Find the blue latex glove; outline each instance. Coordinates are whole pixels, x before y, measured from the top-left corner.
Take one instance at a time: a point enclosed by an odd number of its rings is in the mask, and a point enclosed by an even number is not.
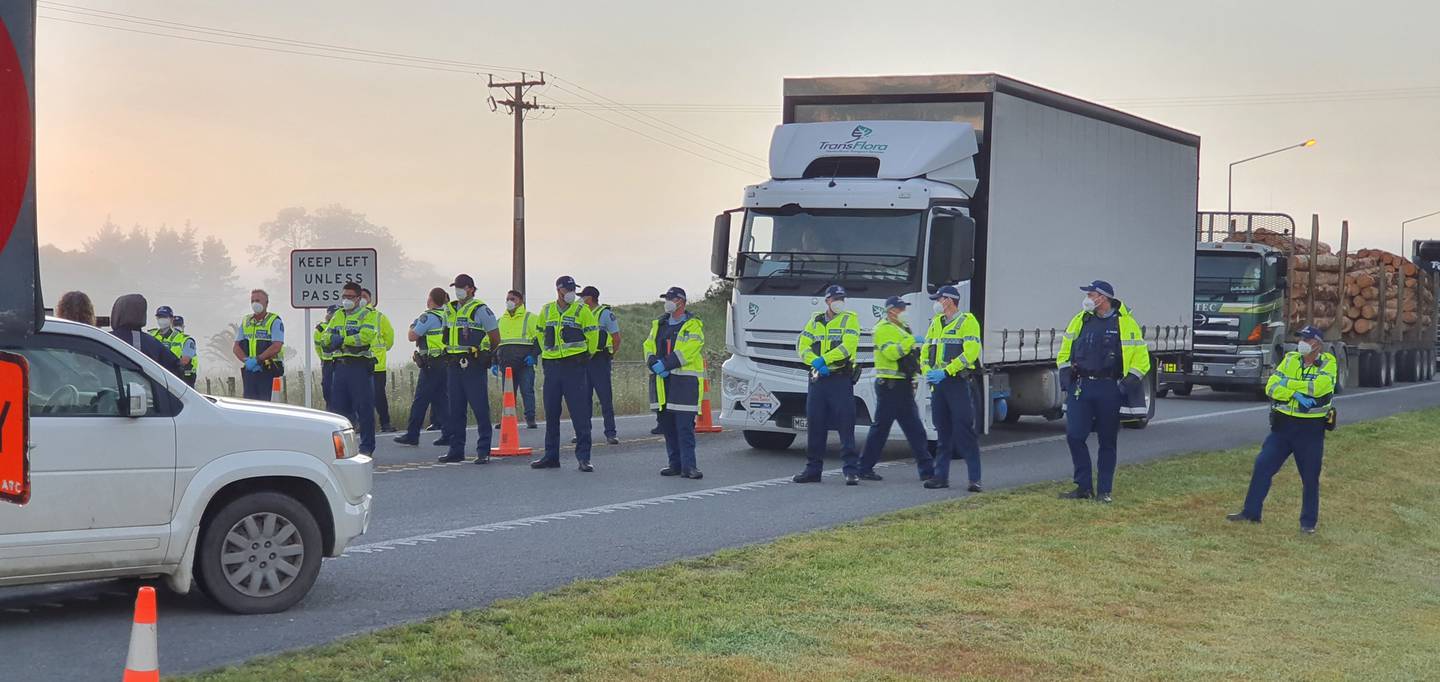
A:
[[[812,360],[810,364],[817,372],[821,377],[829,376],[830,370],[823,358],[817,357]]]
[[[947,373],[942,369],[936,369],[927,371],[925,376],[928,383],[933,384],[937,384],[947,378]]]
[[[1313,398],[1307,395],[1301,394],[1296,394],[1294,399],[1302,408],[1311,409],[1317,405],[1317,401]]]
[[[533,367],[536,363],[536,358],[532,355],[527,355],[525,358],[525,362],[526,366]]]
[[[915,334],[914,339],[915,343],[919,344],[923,344],[926,342],[926,338],[920,334]]]
[[[651,369],[654,374],[662,376],[669,374],[665,367],[663,361],[656,360],[651,366]]]
[[[253,357],[246,358],[244,367],[247,372],[258,372],[262,369],[257,359]]]
[[[499,365],[492,365],[490,371],[492,375],[498,378],[501,374]]]

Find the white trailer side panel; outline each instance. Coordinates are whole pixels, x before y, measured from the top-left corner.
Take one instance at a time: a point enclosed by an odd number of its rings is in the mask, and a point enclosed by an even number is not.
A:
[[[1193,302],[1194,226],[1198,186],[1198,148],[1005,94],[995,93],[991,123],[988,234],[984,291],[984,362],[991,366],[1012,362],[1054,359],[1065,324],[1079,311],[1083,294],[1077,286],[1095,279],[1108,280],[1145,329],[1153,350],[1189,349]]]

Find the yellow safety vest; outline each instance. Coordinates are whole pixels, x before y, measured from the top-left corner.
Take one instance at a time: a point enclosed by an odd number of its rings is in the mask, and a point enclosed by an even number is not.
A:
[[[172,329],[168,334],[158,329],[152,330],[151,335],[163,344],[179,359],[183,357],[184,344],[193,338],[183,332]],[[198,374],[198,356],[192,359],[189,368],[181,367],[183,374],[187,377],[192,377]]]
[[[349,313],[342,309],[337,311],[327,324],[325,331],[327,336],[332,332],[338,331],[342,337],[341,347],[333,351],[333,358],[374,358],[373,348],[378,331],[378,313],[372,308],[364,307]]]
[[[272,312],[268,312],[260,321],[256,321],[253,315],[247,315],[242,319],[241,328],[245,341],[246,357],[258,358],[273,343],[272,334],[273,325],[279,319],[278,315]]]
[[[796,348],[801,359],[806,365],[810,365],[816,357],[822,357],[830,369],[840,369],[852,365],[856,360],[860,331],[857,315],[850,311],[845,311],[826,321],[824,313],[816,313],[810,320],[797,339]]]
[[[542,324],[542,358],[548,360],[564,359],[582,354],[593,355],[598,347],[598,325],[594,313],[578,299],[562,312],[556,302],[549,302],[542,309],[540,316]]]
[[[1272,406],[1275,411],[1294,417],[1311,419],[1324,418],[1330,410],[1333,395],[1338,376],[1337,360],[1331,353],[1321,353],[1314,364],[1306,366],[1300,352],[1289,352],[1268,380],[1266,386],[1266,393],[1274,402]],[[1316,406],[1309,408],[1302,407],[1294,398],[1302,393],[1316,400]]]
[[[540,329],[537,317],[527,312],[523,305],[500,316],[498,323],[499,327],[500,345],[521,345],[528,346],[537,342],[540,337]]]
[[[981,327],[973,314],[965,311],[946,324],[943,314],[935,315],[925,335],[926,344],[922,354],[922,367],[927,370],[942,369],[950,376],[956,376],[963,372],[978,367],[981,354]]]
[[[477,351],[482,352],[490,349],[490,343],[487,331],[473,319],[476,311],[486,304],[477,298],[473,298],[461,304],[453,300],[447,304],[446,312],[447,339],[445,352],[455,355],[470,354]],[[472,340],[477,332],[481,340],[477,343]]]

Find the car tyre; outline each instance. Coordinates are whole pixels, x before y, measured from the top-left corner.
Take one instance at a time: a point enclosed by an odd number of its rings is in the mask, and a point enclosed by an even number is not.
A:
[[[280,493],[260,492],[245,495],[228,503],[204,524],[196,561],[198,577],[203,591],[222,608],[240,614],[278,613],[287,610],[305,597],[317,578],[324,549],[321,531],[312,513],[296,499]]]
[[[762,450],[781,451],[788,449],[796,439],[796,434],[792,433],[753,431],[743,431],[744,441],[753,448]]]

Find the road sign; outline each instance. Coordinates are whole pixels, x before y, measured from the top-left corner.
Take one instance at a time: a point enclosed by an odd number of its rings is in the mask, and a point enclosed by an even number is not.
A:
[[[28,366],[24,358],[15,354],[0,352],[0,501],[23,505],[28,502],[30,491],[28,449]]]
[[[0,2],[0,333],[30,334],[37,330],[43,316],[38,275],[38,252],[34,184],[34,61],[35,3],[28,0]]]
[[[376,250],[372,248],[354,248],[350,249],[296,249],[291,252],[291,305],[299,309],[324,308],[340,302],[342,287],[349,282],[354,282],[371,290],[377,301],[379,296],[377,284],[378,272]]]

